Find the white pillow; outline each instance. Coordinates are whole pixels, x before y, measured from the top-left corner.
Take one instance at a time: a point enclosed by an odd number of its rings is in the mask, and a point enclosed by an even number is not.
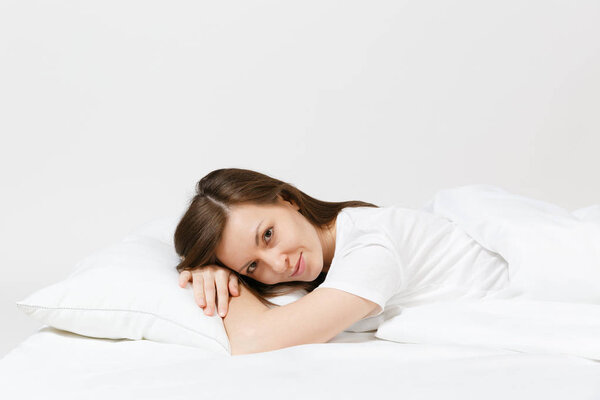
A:
[[[120,242],[88,256],[76,266],[75,271],[66,279],[35,292],[25,299],[17,303],[18,308],[38,321],[56,328],[91,337],[118,339],[141,339],[199,347],[217,353],[230,354],[230,346],[222,320],[216,313],[207,317],[195,302],[191,285],[183,289],[178,284],[178,273],[175,268],[179,260],[173,246],[173,234],[179,218],[163,218],[146,224],[127,236]]]

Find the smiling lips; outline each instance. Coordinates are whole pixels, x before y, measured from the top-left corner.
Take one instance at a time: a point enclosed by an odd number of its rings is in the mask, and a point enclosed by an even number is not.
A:
[[[300,269],[302,258],[302,251],[299,257],[293,273],[291,276],[293,276],[297,275]]]

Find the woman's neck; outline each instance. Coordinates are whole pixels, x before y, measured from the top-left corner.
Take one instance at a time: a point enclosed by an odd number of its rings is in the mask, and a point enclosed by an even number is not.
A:
[[[323,272],[327,272],[331,264],[335,252],[336,240],[336,219],[334,219],[332,223],[326,227],[318,230],[319,236],[322,244],[323,252]]]

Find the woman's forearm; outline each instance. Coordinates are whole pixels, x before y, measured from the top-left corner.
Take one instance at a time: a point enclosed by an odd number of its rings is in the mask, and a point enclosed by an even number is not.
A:
[[[240,296],[230,299],[229,310],[224,322],[231,346],[231,353],[235,355],[269,351],[292,346],[311,343],[322,343],[326,342],[361,318],[369,314],[378,305],[365,299],[340,290],[327,288],[317,289],[296,301],[287,305],[270,309],[260,302],[246,287],[240,289]]]

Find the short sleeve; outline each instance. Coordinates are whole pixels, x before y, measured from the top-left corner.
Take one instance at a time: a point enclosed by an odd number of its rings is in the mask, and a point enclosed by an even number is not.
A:
[[[400,291],[403,282],[402,269],[399,260],[394,251],[384,244],[372,242],[351,247],[347,250],[335,255],[325,279],[319,288],[335,288],[364,298],[378,304],[380,308],[372,312],[369,316],[376,316],[382,313],[386,303],[389,299]]]

